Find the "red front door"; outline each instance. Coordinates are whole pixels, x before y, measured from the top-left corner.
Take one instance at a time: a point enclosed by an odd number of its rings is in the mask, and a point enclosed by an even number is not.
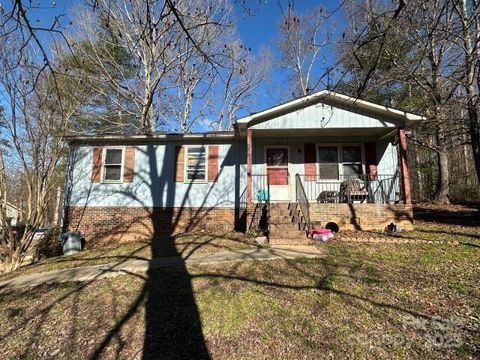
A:
[[[289,175],[288,171],[289,157],[289,151],[288,147],[274,146],[276,147],[266,147],[265,152],[265,161],[270,191],[270,196],[271,200],[288,200],[289,196]]]

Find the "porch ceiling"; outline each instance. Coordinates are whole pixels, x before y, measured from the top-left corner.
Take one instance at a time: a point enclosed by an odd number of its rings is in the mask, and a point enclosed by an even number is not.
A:
[[[334,137],[348,136],[349,137],[375,137],[379,139],[396,135],[396,128],[334,128],[322,129],[314,128],[312,129],[252,129],[252,133],[254,137],[267,137],[290,136],[311,136]]]

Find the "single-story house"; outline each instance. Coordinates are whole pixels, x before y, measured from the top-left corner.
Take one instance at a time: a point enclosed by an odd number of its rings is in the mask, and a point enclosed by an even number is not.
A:
[[[70,139],[70,154],[65,207],[65,223],[68,229],[82,231],[88,238],[129,240],[188,231],[225,232],[236,230],[264,230],[272,242],[285,243],[305,239],[306,230],[317,224],[335,223],[340,229],[381,229],[392,222],[409,229],[413,225],[409,173],[406,155],[406,128],[423,117],[324,90],[239,119],[233,131],[204,133],[74,137]]]

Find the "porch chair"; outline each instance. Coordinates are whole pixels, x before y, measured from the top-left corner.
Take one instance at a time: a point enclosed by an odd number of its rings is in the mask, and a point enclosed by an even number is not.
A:
[[[368,199],[369,193],[364,183],[363,183],[357,178],[350,177],[345,180],[341,183],[339,192],[340,196],[340,201],[345,203],[353,203],[354,201],[358,201],[362,203]]]

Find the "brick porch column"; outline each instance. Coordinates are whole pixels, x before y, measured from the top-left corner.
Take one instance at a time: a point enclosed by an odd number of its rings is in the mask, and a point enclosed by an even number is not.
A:
[[[252,129],[248,128],[247,131],[247,181],[246,198],[247,204],[251,204],[252,202],[252,158],[253,154],[252,137]]]
[[[399,153],[400,163],[402,175],[402,181],[401,185],[404,196],[404,204],[411,204],[411,196],[410,177],[409,170],[407,162],[407,141],[404,127],[398,127],[397,130],[399,145]]]

